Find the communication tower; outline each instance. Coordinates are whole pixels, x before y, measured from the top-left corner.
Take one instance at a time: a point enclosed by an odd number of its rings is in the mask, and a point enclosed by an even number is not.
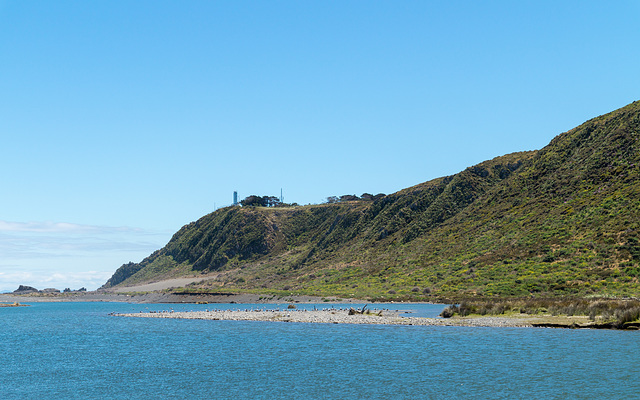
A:
[[[235,207],[238,203],[238,196],[237,191],[234,191],[233,194],[233,204]]]

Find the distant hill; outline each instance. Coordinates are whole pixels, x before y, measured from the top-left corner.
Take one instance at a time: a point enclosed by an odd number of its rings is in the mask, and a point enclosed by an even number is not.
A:
[[[165,246],[140,262],[121,266],[102,288],[125,287],[146,282],[197,274],[210,279],[184,290],[314,294],[377,299],[402,299],[427,300],[433,296],[481,295],[486,296],[543,295],[637,295],[640,287],[640,145],[640,102],[635,102],[618,110],[591,120],[554,138],[549,145],[538,151],[509,154],[472,166],[457,174],[432,180],[371,201],[362,200],[287,208],[229,207],[215,211],[181,228]]]

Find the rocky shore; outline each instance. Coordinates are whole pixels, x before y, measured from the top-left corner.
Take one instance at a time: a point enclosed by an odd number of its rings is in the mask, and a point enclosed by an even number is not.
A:
[[[0,307],[22,307],[27,306],[29,305],[23,304],[18,303],[20,302],[15,302],[13,303],[0,303]]]
[[[338,324],[364,324],[397,325],[446,326],[502,327],[529,327],[533,326],[527,321],[513,318],[495,317],[469,318],[458,318],[450,319],[407,317],[399,316],[397,312],[385,310],[372,312],[368,314],[350,314],[349,310],[341,309],[313,310],[223,310],[212,309],[203,311],[175,312],[171,311],[119,314],[115,313],[110,315],[125,317],[215,320],[284,322]]]

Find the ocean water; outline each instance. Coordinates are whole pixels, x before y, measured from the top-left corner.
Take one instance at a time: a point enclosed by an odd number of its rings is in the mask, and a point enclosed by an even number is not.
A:
[[[68,399],[264,399],[605,399],[638,398],[640,391],[640,332],[582,330],[351,325],[126,318],[109,316],[109,312],[131,312],[169,309],[248,308],[265,306],[225,305],[147,305],[116,303],[32,303],[30,307],[0,308],[0,399],[32,399],[45,398]],[[398,304],[384,307],[415,311],[409,316],[435,316],[443,306]]]

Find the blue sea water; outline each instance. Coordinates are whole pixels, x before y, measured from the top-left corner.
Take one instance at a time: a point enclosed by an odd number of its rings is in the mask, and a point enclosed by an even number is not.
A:
[[[569,399],[638,398],[640,391],[640,332],[589,330],[352,325],[127,318],[109,316],[109,312],[132,312],[169,309],[184,310],[265,307],[238,305],[148,305],[117,303],[32,303],[30,307],[0,308],[0,399],[58,398],[62,399],[445,399]],[[443,306],[402,304],[387,307],[415,311],[411,316],[436,316]]]

